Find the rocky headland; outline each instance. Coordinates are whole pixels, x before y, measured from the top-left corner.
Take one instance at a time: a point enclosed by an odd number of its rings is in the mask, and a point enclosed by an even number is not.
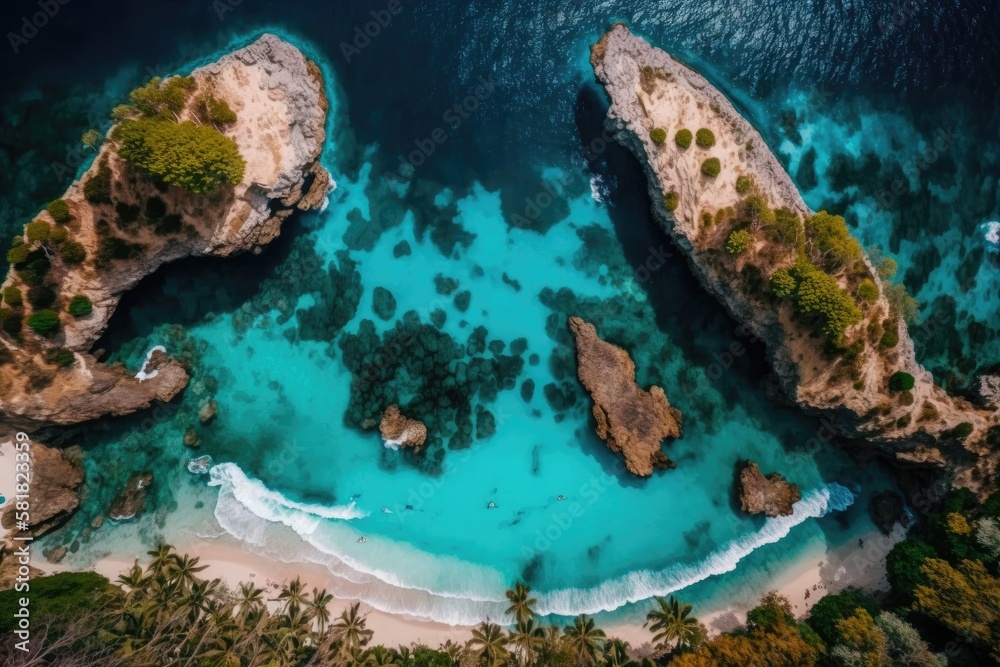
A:
[[[681,412],[670,405],[662,389],[654,385],[646,392],[635,382],[635,365],[626,351],[601,339],[594,326],[577,317],[569,317],[568,325],[575,339],[580,382],[591,396],[597,435],[606,442],[610,450],[623,456],[627,469],[636,476],[649,477],[656,468],[669,469],[675,465],[661,449],[664,438],[679,438],[681,434]]]
[[[264,35],[253,43],[185,76],[155,82],[132,94],[132,105],[116,108],[113,125],[87,172],[26,226],[3,286],[2,331],[0,335],[0,424],[7,430],[79,423],[106,415],[124,415],[174,397],[189,381],[185,367],[160,352],[154,354],[141,377],[132,377],[121,365],[104,365],[91,352],[123,295],[164,264],[191,256],[226,256],[247,251],[257,252],[279,234],[282,223],[296,210],[319,209],[334,184],[318,160],[325,140],[326,99],[321,71],[296,48],[272,35]],[[163,127],[224,135],[219,141],[236,148],[245,167],[229,181],[210,187],[171,185],[170,177],[184,165],[157,165],[164,172],[156,175],[127,161],[121,154],[129,139],[116,131],[128,122]],[[164,139],[165,132],[149,133],[147,144]]]
[[[615,138],[634,153],[645,170],[656,219],[684,253],[701,283],[755,338],[763,342],[784,393],[805,410],[828,416],[842,437],[864,439],[864,445],[920,478],[944,474],[949,482],[984,492],[996,477],[999,433],[996,413],[947,394],[917,361],[899,303],[899,290],[887,280],[891,262],[873,263],[836,216],[812,212],[763,138],[705,78],[633,34],[624,25],[616,24],[592,47],[591,63],[611,102],[606,125]],[[821,444],[833,439],[832,433],[816,437]]]
[[[801,493],[796,485],[787,481],[782,475],[775,473],[765,476],[754,461],[747,461],[740,472],[738,480],[738,492],[742,511],[752,515],[763,514],[768,517],[789,516],[793,514],[793,505],[801,499]]]
[[[424,444],[427,437],[427,430],[425,425],[422,421],[405,417],[400,411],[397,405],[392,404],[384,412],[380,421],[379,427],[385,446],[395,449],[401,447],[419,450]]]
[[[84,478],[82,462],[82,453],[78,447],[65,450],[49,447],[35,441],[30,447],[31,467],[31,509],[28,530],[15,531],[12,535],[37,537],[59,526],[69,518],[79,505],[79,494]],[[0,526],[9,531],[14,531],[16,524],[15,503],[8,502],[0,518]],[[6,552],[12,550],[17,544],[9,537],[5,545]]]

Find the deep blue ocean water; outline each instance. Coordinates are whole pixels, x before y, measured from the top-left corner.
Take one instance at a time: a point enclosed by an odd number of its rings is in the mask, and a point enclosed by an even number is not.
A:
[[[454,623],[499,616],[505,587],[520,578],[534,585],[544,613],[639,612],[646,597],[681,589],[693,601],[709,601],[739,585],[752,586],[817,543],[837,547],[867,530],[866,497],[892,483],[874,466],[860,467],[829,446],[812,447],[822,424],[782,404],[761,352],[705,293],[650,218],[642,173],[622,148],[582,153],[598,134],[607,104],[588,67],[589,46],[614,19],[694,66],[728,94],[779,153],[811,206],[845,214],[863,240],[900,261],[900,276],[923,305],[915,334],[920,358],[949,389],[965,391],[978,373],[1000,364],[997,336],[998,245],[989,243],[990,221],[998,220],[997,6],[966,3],[582,3],[406,3],[357,54],[344,46],[389,3],[89,3],[73,0],[15,54],[8,50],[0,179],[4,237],[70,182],[81,158],[77,138],[145,77],[182,71],[266,30],[278,31],[324,65],[332,104],[326,162],[338,184],[325,212],[299,217],[263,256],[186,263],[151,278],[126,298],[101,346],[137,369],[152,344],[192,359],[196,376],[180,404],[66,434],[86,447],[90,492],[83,511],[50,542],[73,544],[134,470],[155,469],[157,510],[137,531],[142,540],[183,540],[172,517],[192,516],[190,531],[229,531],[256,551],[287,560],[321,561],[338,577],[337,590],[385,608]],[[684,415],[685,436],[666,449],[679,467],[641,482],[624,475],[593,432],[587,400],[578,385],[564,318],[581,314],[634,356],[640,385],[659,384]],[[732,491],[735,466],[747,457],[798,482],[805,496],[792,518],[766,522],[739,516]],[[420,458],[385,449],[363,421],[393,400],[432,425],[429,452]],[[449,138],[414,168],[407,189],[383,178],[439,127]],[[106,524],[71,559],[112,551],[121,528]],[[555,193],[531,230],[511,225],[541,193]],[[213,456],[212,488],[185,468],[194,453]],[[448,110],[485,84],[475,109],[457,127]],[[0,25],[15,31],[35,3],[10,3]],[[389,290],[397,306],[388,321],[376,314],[375,288]],[[220,412],[211,426],[197,426],[197,409],[211,396]],[[203,444],[196,453],[182,447],[182,433],[194,423]],[[749,350],[733,359],[726,353],[735,340]]]

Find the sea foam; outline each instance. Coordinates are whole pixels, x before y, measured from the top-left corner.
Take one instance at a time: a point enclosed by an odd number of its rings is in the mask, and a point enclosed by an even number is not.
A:
[[[215,515],[222,528],[243,542],[250,551],[281,562],[321,563],[334,577],[328,586],[337,597],[359,599],[381,611],[455,625],[470,625],[489,619],[506,620],[504,591],[511,584],[497,569],[427,552],[374,534],[359,544],[360,533],[350,525],[350,520],[367,516],[354,505],[329,507],[295,502],[246,475],[236,464],[224,463],[210,469],[210,485],[221,487]],[[835,483],[807,492],[790,516],[767,519],[761,529],[730,541],[700,561],[673,565],[659,570],[639,570],[606,581],[594,587],[536,591],[538,614],[567,616],[608,611],[655,596],[667,595],[714,576],[734,570],[740,561],[758,548],[782,540],[795,526],[833,511],[842,511],[854,503],[854,496],[848,488]]]

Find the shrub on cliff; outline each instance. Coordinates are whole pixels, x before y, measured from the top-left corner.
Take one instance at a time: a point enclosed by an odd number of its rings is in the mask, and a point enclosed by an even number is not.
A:
[[[14,286],[8,286],[3,289],[3,301],[7,303],[8,305],[16,307],[21,305],[23,301],[21,290]]]
[[[871,278],[866,278],[858,285],[857,292],[858,297],[870,305],[878,299],[879,291],[877,286]]]
[[[0,325],[5,333],[16,337],[21,333],[23,320],[21,314],[7,309],[1,309],[5,312],[0,313]]]
[[[69,222],[72,218],[67,202],[61,198],[52,201],[47,205],[47,210],[55,222],[62,224]]]
[[[12,265],[19,265],[24,263],[27,259],[30,253],[30,248],[24,244],[11,247],[6,256],[7,262]]]
[[[189,96],[196,86],[194,79],[190,77],[173,77],[164,82],[158,77],[153,77],[149,82],[131,92],[129,97],[132,105],[138,112],[147,117],[176,118],[183,110]]]
[[[661,146],[665,143],[667,135],[665,130],[661,128],[655,128],[650,131],[650,138],[656,145]]]
[[[736,178],[735,189],[738,194],[742,196],[748,193],[752,186],[752,180],[747,176],[742,174]]]
[[[963,440],[973,433],[974,427],[970,422],[961,422],[952,431],[951,436],[959,440]]]
[[[82,317],[91,313],[92,311],[92,303],[86,295],[75,295],[70,301],[67,309],[69,313],[75,317]]]
[[[749,230],[742,229],[731,232],[725,243],[725,248],[728,253],[735,255],[739,255],[745,253],[751,248],[753,240]]]
[[[696,131],[695,140],[697,145],[703,148],[709,148],[715,145],[716,141],[714,134],[710,129],[705,128],[701,128]]]
[[[59,315],[50,309],[40,309],[27,318],[27,324],[37,333],[41,335],[46,335],[51,333],[58,329],[59,325]]]
[[[58,246],[59,253],[63,261],[68,264],[78,264],[84,261],[86,257],[86,252],[84,246],[77,242],[70,240],[66,240]]]
[[[76,359],[72,351],[66,348],[59,347],[50,350],[45,353],[45,360],[49,363],[64,368],[73,365]]]
[[[675,192],[668,192],[664,197],[664,205],[667,211],[672,212],[676,210],[679,205],[679,195]]]
[[[139,256],[145,248],[142,244],[135,243],[131,243],[121,238],[114,236],[109,236],[101,239],[97,256],[97,260],[100,264],[105,266],[113,260],[122,260],[131,259]]]
[[[821,330],[832,343],[839,344],[842,340],[844,334],[849,327],[861,321],[862,315],[860,310],[849,293],[842,289],[834,278],[815,268],[797,264],[793,272],[799,283],[796,293],[796,309],[803,315],[819,317]]]
[[[36,242],[40,242],[48,240],[51,227],[50,224],[43,220],[36,220],[27,224],[25,230],[27,240],[29,244]]]
[[[756,231],[762,228],[771,226],[775,221],[775,212],[768,207],[766,199],[761,195],[755,194],[747,197],[743,203],[743,213],[750,221],[752,230]]]
[[[88,202],[95,204],[110,204],[111,201],[113,173],[105,157],[100,163],[96,173],[87,179],[84,183],[83,187],[84,195]]]
[[[202,95],[197,99],[196,108],[199,118],[204,122],[221,127],[227,127],[237,123],[237,116],[225,100],[222,100],[210,95]]]
[[[797,287],[797,282],[787,269],[783,268],[776,271],[772,276],[770,280],[770,284],[772,292],[777,298],[785,298],[793,295]]]
[[[861,259],[862,253],[860,244],[851,234],[843,217],[838,215],[832,215],[823,210],[813,216],[807,218],[805,226],[807,237],[812,243],[812,251],[815,259],[832,271],[849,265]]]
[[[788,245],[798,245],[802,239],[802,226],[798,215],[786,208],[780,208],[773,211],[773,222],[766,228],[766,234],[769,239],[777,243]]]
[[[899,322],[894,318],[887,318],[882,324],[884,332],[879,342],[879,349],[884,351],[895,347],[899,342]]]
[[[719,158],[713,157],[704,161],[701,167],[701,172],[707,176],[712,177],[717,177],[721,170],[721,163]]]
[[[877,272],[879,276],[884,279],[888,279],[895,275],[898,269],[898,265],[896,261],[891,258],[885,258],[877,264]]]
[[[119,144],[120,157],[150,174],[156,180],[181,187],[195,194],[208,193],[223,183],[236,184],[242,180],[246,165],[235,142],[211,127],[197,125],[189,121],[178,123],[162,119],[145,118],[123,122],[114,129],[113,137]]]
[[[41,285],[34,285],[29,288],[27,296],[27,300],[32,307],[36,309],[43,308],[47,308],[55,302],[57,295],[53,290]]]
[[[684,149],[689,148],[692,142],[692,134],[690,130],[686,129],[680,129],[675,135],[675,143],[679,148]]]
[[[68,238],[68,230],[64,227],[58,226],[50,229],[48,240],[53,245],[57,246],[63,242]]]
[[[897,371],[888,379],[888,386],[891,391],[907,391],[912,390],[915,385],[915,378],[911,374],[901,371]]]

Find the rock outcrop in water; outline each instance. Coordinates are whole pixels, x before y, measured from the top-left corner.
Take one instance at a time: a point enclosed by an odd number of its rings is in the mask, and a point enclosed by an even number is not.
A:
[[[649,477],[655,468],[673,468],[675,464],[662,451],[662,441],[666,438],[677,438],[681,436],[681,412],[670,405],[661,387],[653,385],[647,392],[640,388],[635,382],[635,367],[627,352],[601,339],[594,326],[577,317],[570,317],[568,325],[575,338],[580,382],[589,393],[594,403],[592,411],[597,423],[596,431],[612,451],[623,455],[627,469],[636,476]]]
[[[418,449],[424,444],[427,436],[427,431],[423,422],[415,419],[410,419],[402,415],[397,405],[393,404],[384,411],[379,426],[380,432],[386,446],[394,448],[403,447],[410,447]]]
[[[130,478],[122,492],[115,498],[110,507],[108,513],[109,518],[114,521],[126,521],[134,518],[143,512],[147,504],[148,490],[153,482],[153,474],[150,472],[134,473]]]
[[[226,256],[246,251],[257,252],[279,234],[282,223],[295,211],[320,208],[333,184],[319,161],[325,137],[327,105],[321,71],[295,47],[269,34],[251,44],[191,73],[196,87],[178,118],[184,121],[198,116],[196,97],[203,92],[227,103],[236,114],[236,122],[221,130],[235,142],[247,165],[241,182],[200,195],[154,182],[120,158],[113,142],[106,142],[81,180],[73,183],[62,197],[69,210],[58,221],[46,210],[34,217],[68,234],[87,253],[83,263],[69,264],[56,252],[45,275],[45,287],[59,296],[49,308],[59,314],[60,328],[56,335],[42,338],[24,325],[20,335],[0,334],[0,422],[8,428],[33,429],[49,424],[68,425],[107,415],[124,415],[174,397],[187,384],[188,374],[180,364],[163,357],[156,362],[156,375],[143,380],[130,377],[123,367],[102,365],[89,352],[105,329],[122,295],[165,263],[194,255]],[[87,200],[83,184],[102,171],[110,170],[109,197],[97,204]],[[65,312],[71,296],[85,296],[93,306],[91,312],[76,317]],[[3,285],[27,291],[27,278],[13,269]],[[109,254],[108,238],[116,239],[116,251],[129,250],[103,263],[95,260],[102,253]],[[24,320],[33,312],[26,298],[23,304],[10,304]]]
[[[748,460],[739,475],[739,496],[742,510],[752,515],[763,514],[768,517],[789,516],[793,514],[793,504],[801,499],[801,493],[796,485],[787,481],[782,475],[775,472],[765,477],[755,462]]]
[[[18,536],[30,535],[36,538],[59,526],[70,517],[79,505],[79,490],[84,478],[79,449],[63,450],[48,447],[38,442],[33,442],[30,449],[31,461],[31,498],[29,531],[17,531]],[[8,502],[0,518],[0,525],[7,530],[13,530],[16,524],[15,502]],[[13,489],[5,489],[9,495],[13,495]],[[14,542],[8,540],[8,547],[13,546]]]
[[[794,248],[784,250],[763,240],[749,247],[724,248],[740,216],[727,214],[747,208],[736,186],[738,176],[750,177],[768,210],[786,209],[792,217],[812,214],[763,138],[706,79],[617,23],[592,47],[591,62],[611,101],[606,125],[615,138],[637,156],[646,173],[655,216],[683,253],[702,284],[740,322],[750,339],[763,341],[783,392],[805,410],[826,415],[836,428],[823,427],[809,446],[821,446],[838,436],[866,438],[878,453],[908,472],[905,477],[924,484],[923,476],[944,473],[952,483],[984,492],[996,477],[998,457],[987,442],[1000,439],[996,413],[948,395],[915,359],[913,345],[905,326],[887,300],[885,289],[864,306],[864,319],[846,331],[847,346],[833,359],[810,327],[795,315],[787,299],[774,298],[766,284],[776,269],[791,266],[795,259]],[[681,128],[692,133],[701,128],[711,129],[715,139],[694,144],[674,137]],[[890,379],[902,372],[913,377],[913,387],[894,391]],[[878,276],[864,257],[864,273],[877,283]],[[898,327],[898,338],[882,334]],[[719,158],[719,165],[705,165],[709,158]],[[851,276],[839,276],[842,285]]]

